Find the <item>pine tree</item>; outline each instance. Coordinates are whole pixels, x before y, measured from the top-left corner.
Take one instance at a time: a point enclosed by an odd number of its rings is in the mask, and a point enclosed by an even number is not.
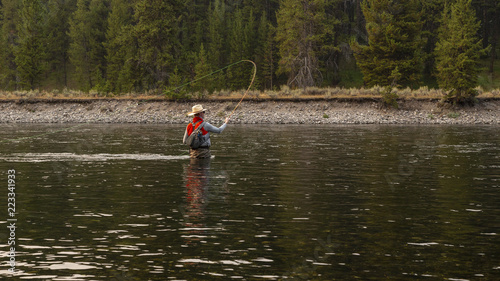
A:
[[[0,88],[7,90],[13,90],[19,87],[18,83],[17,66],[15,60],[14,49],[18,42],[18,28],[17,26],[20,21],[18,14],[20,2],[16,0],[2,0],[1,11],[1,15],[2,19],[1,23],[0,46]]]
[[[446,8],[443,14],[442,24],[440,28],[439,39],[435,49],[438,81],[440,87],[450,91],[444,100],[460,104],[473,102],[477,93],[473,88],[477,85],[477,76],[480,70],[478,66],[479,59],[481,55],[486,53],[487,49],[482,48],[482,41],[478,39],[477,35],[480,25],[476,18],[475,13],[471,5],[471,0],[457,0],[457,2]]]
[[[175,64],[178,69],[178,75],[183,77],[183,79],[191,80],[195,77],[194,68],[197,62],[196,59],[201,45],[205,37],[206,29],[206,17],[208,5],[208,1],[187,0],[184,1],[180,10],[178,35],[177,36],[181,46],[179,49],[179,53]]]
[[[46,54],[47,53],[46,46],[45,25],[47,12],[46,7],[42,4],[40,0],[23,0],[21,6],[20,15],[21,23],[19,26],[19,40],[15,50],[15,59],[22,86],[33,90],[39,83],[47,65]]]
[[[422,1],[423,17],[423,29],[421,34],[423,39],[425,43],[423,47],[423,50],[425,54],[424,59],[424,74],[426,78],[430,78],[434,74],[435,66],[435,58],[434,49],[435,49],[438,36],[438,30],[442,16],[442,14],[444,7],[444,2],[447,0],[430,0],[426,1]]]
[[[133,27],[133,15],[132,4],[130,0],[111,0],[111,11],[108,20],[108,29],[106,33],[106,41],[104,44],[106,51],[106,66],[107,64],[106,75],[107,83],[106,90],[116,93],[130,92],[136,83],[135,78],[136,73],[135,68],[135,57],[137,53],[137,48],[134,39],[131,35]]]
[[[143,88],[155,90],[164,88],[168,83],[168,76],[174,71],[176,59],[179,55],[180,43],[177,36],[179,8],[182,7],[181,2],[177,0],[173,1],[153,0],[139,0],[135,7],[135,17],[137,24],[134,30],[138,45],[138,50],[137,59],[143,72]]]
[[[231,28],[229,37],[230,55],[229,53],[230,62],[233,63],[246,59],[252,59],[253,55],[253,44],[255,44],[255,31],[253,13],[249,13],[249,19],[245,20],[242,10],[240,9],[234,13],[230,26]],[[230,85],[230,89],[237,90],[248,87],[249,81],[249,77],[251,77],[251,69],[250,65],[240,63],[228,69],[228,80]]]
[[[69,54],[70,60],[75,67],[76,76],[81,88],[86,91],[96,87],[99,88],[104,88],[105,58],[105,49],[103,43],[105,40],[105,32],[107,28],[107,21],[108,9],[103,1],[99,0],[78,0],[77,4],[77,8],[70,21],[70,28],[69,33],[71,40]]]
[[[323,39],[328,36],[328,29],[325,25],[325,8],[327,4],[327,0],[308,0],[304,1],[294,0],[282,0],[277,16],[277,28],[276,37],[278,42],[280,58],[278,72],[287,75],[289,85],[297,87],[303,87],[320,85],[322,82],[322,76],[318,57],[322,47]]]
[[[68,87],[69,57],[68,50],[69,50],[71,39],[68,34],[69,30],[69,20],[74,11],[76,4],[76,0],[68,0],[64,1],[56,0],[48,0],[48,7],[47,34],[47,49],[48,71],[47,79],[55,81],[54,87]]]
[[[254,13],[252,8],[246,17],[244,28],[244,35],[243,40],[244,44],[243,49],[244,53],[242,59],[246,59],[255,60],[257,45],[258,36],[257,31],[258,27]],[[237,89],[244,89],[248,88],[253,72],[253,66],[247,63],[245,64],[239,64],[244,67],[241,72],[242,76],[241,83]]]
[[[206,23],[206,19],[208,4],[199,1],[193,0],[186,0],[184,3],[180,26],[180,40],[182,44],[183,53],[187,54],[194,53],[198,52],[201,45],[203,41],[205,30]]]
[[[242,0],[242,6],[245,11],[245,15],[248,15],[250,11],[253,11],[255,15],[255,18],[260,19],[263,14],[266,14],[267,20],[273,24],[276,23],[276,12],[279,7],[279,0]]]
[[[350,29],[345,27],[351,25],[345,21],[343,26],[341,20],[346,21],[349,7],[351,2],[340,0],[330,0],[326,2],[324,16],[320,19],[322,23],[321,48],[318,54],[319,65],[323,78],[323,85],[336,85],[340,80],[340,68],[342,55],[346,57],[351,55],[351,50],[347,48],[346,43],[352,35],[350,35]]]
[[[225,28],[226,16],[226,7],[223,0],[215,0],[211,5],[208,12],[208,26],[207,49],[208,53],[207,56],[208,64],[211,70],[219,69],[225,66],[227,62],[226,59],[226,51],[225,44],[226,32]],[[219,72],[210,78],[213,89],[222,89],[226,87],[223,73]]]
[[[209,92],[213,91],[215,87],[214,87],[213,83],[210,83],[210,78],[202,78],[207,75],[211,72],[211,70],[208,61],[206,52],[203,43],[200,48],[200,51],[197,57],[197,63],[194,68],[195,72],[195,80],[202,79],[202,80],[195,82],[192,87],[194,91],[198,91],[202,93],[202,95],[205,89]]]
[[[169,79],[167,89],[166,87],[165,93],[166,97],[173,99],[185,99],[189,97],[190,96],[188,90],[189,89],[182,85],[184,82],[182,76],[180,75],[177,67],[175,67],[175,68],[171,74],[169,75]]]
[[[90,0],[77,0],[77,8],[70,19],[69,35],[71,40],[70,47],[68,51],[70,61],[75,68],[76,79],[79,83],[81,88],[89,91],[93,86],[91,71],[92,62],[90,61],[89,54],[91,48],[90,44],[91,30],[87,20],[89,14],[88,7]]]
[[[406,85],[412,85],[420,80],[422,61],[422,57],[420,51],[422,44],[420,37],[422,26],[420,19],[421,15],[419,9],[417,0],[400,1],[396,0],[365,0],[362,5],[362,9],[367,22],[366,25],[368,36],[369,45],[362,46],[355,42],[351,44],[358,65],[363,73],[366,86],[380,85],[381,86],[388,86],[398,83],[403,86]],[[399,73],[400,81],[395,81],[394,73]]]
[[[483,43],[483,47],[487,42],[491,46],[490,51],[490,57],[489,70],[491,77],[495,70],[495,62],[498,57],[498,48],[500,37],[500,1],[492,0],[486,0],[487,4],[486,6],[487,12],[482,14],[489,15],[488,19],[482,20],[483,24],[489,28],[485,28],[485,36],[483,37],[489,38],[489,41]]]
[[[273,89],[273,79],[274,75],[275,65],[276,48],[274,38],[274,28],[267,18],[267,14],[263,13],[261,17],[258,29],[258,35],[255,58],[255,63],[257,64],[259,71],[257,72],[257,76],[255,84],[262,89]]]

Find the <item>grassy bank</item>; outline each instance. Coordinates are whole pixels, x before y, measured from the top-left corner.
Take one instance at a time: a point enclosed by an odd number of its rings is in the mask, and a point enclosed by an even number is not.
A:
[[[93,91],[89,92],[75,91],[66,89],[61,91],[42,91],[38,90],[26,91],[18,91],[0,92],[0,99],[5,101],[12,100],[37,100],[58,99],[62,100],[69,99],[135,99],[146,100],[150,99],[161,100],[173,100],[177,99],[188,100],[219,100],[238,99],[242,97],[246,90],[234,91],[222,90],[211,93],[205,92],[184,93],[181,97],[177,94],[151,92],[141,93],[127,93],[123,94],[101,93]],[[272,100],[277,99],[294,99],[298,100],[303,99],[307,100],[314,99],[343,99],[347,100],[351,99],[355,100],[361,98],[374,98],[378,99],[382,97],[382,93],[387,90],[383,87],[361,88],[324,88],[310,87],[303,89],[292,89],[285,86],[277,91],[251,91],[247,94],[246,99]],[[408,99],[412,100],[425,99],[441,99],[446,92],[439,89],[430,89],[426,87],[422,87],[418,89],[398,89],[394,88],[393,92],[397,94],[400,99]],[[500,98],[500,88],[492,90],[486,91],[479,87],[475,89],[479,92],[478,98]]]

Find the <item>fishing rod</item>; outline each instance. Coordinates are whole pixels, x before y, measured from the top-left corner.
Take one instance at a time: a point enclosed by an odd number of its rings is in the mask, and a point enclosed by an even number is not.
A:
[[[217,70],[207,74],[199,78],[192,80],[177,87],[171,90],[166,91],[165,94],[178,90],[188,85],[196,82],[210,76],[229,68],[235,65],[246,62],[253,64],[253,73],[251,81],[243,96],[242,97],[239,102],[230,114],[228,118],[230,118],[242,102],[248,93],[254,82],[256,77],[257,69],[256,63],[250,60],[241,60],[236,62],[235,62]]]
[[[251,82],[241,99],[231,113],[228,118],[230,118],[235,111],[239,106],[249,91],[255,80],[257,70],[257,66],[253,61],[249,60],[241,60],[234,63],[228,65],[222,68],[212,72],[197,79],[188,82],[173,89],[169,91],[165,92],[166,93],[177,90],[185,86],[193,83],[210,76],[222,71],[233,66],[244,62],[248,62],[253,64],[254,71]],[[31,136],[11,139],[4,139],[0,140],[0,143],[13,142],[30,139],[33,139],[37,137],[54,134],[60,132],[68,131],[68,130],[76,128],[91,122],[86,122],[79,124],[75,125],[68,128],[47,132]],[[139,104],[148,101],[143,99]]]
[[[231,117],[243,100],[249,91],[255,80],[256,75],[257,71],[257,67],[255,63],[253,61],[249,60],[243,60],[240,62],[249,62],[253,64],[253,68],[254,70],[253,74],[252,79],[247,89],[239,102],[236,106],[231,113],[228,118],[232,118]]]

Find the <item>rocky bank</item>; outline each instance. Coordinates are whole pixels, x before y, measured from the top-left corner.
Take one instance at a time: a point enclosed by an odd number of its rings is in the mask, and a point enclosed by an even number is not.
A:
[[[398,109],[389,108],[382,106],[380,101],[375,99],[324,99],[322,100],[255,100],[243,101],[231,118],[231,123],[256,124],[500,124],[500,100],[482,100],[476,105],[472,107],[450,108],[439,106],[436,100],[400,100]],[[190,111],[192,105],[199,103],[209,110],[207,116],[211,122],[216,124],[229,115],[237,104],[239,100],[209,101],[191,101],[187,102],[158,100],[108,100],[97,99],[93,100],[26,100],[4,101],[0,103],[0,123],[149,123],[182,124],[190,122],[190,118],[186,117],[186,113]]]

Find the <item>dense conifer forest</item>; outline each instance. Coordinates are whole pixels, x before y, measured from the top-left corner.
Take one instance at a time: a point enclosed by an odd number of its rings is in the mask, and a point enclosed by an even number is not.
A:
[[[479,73],[491,73],[492,77],[497,70],[500,34],[500,0],[490,0],[242,0],[230,1],[214,0],[1,0],[0,28],[0,91],[40,89],[47,91],[69,89],[117,95],[133,92],[161,93],[244,59],[253,60],[258,66],[255,89],[261,90],[282,88],[329,87],[393,86],[414,88],[424,86],[457,90],[465,93],[477,85]],[[247,87],[252,73],[252,65],[242,63],[223,70],[183,89],[189,91],[239,90]]]

